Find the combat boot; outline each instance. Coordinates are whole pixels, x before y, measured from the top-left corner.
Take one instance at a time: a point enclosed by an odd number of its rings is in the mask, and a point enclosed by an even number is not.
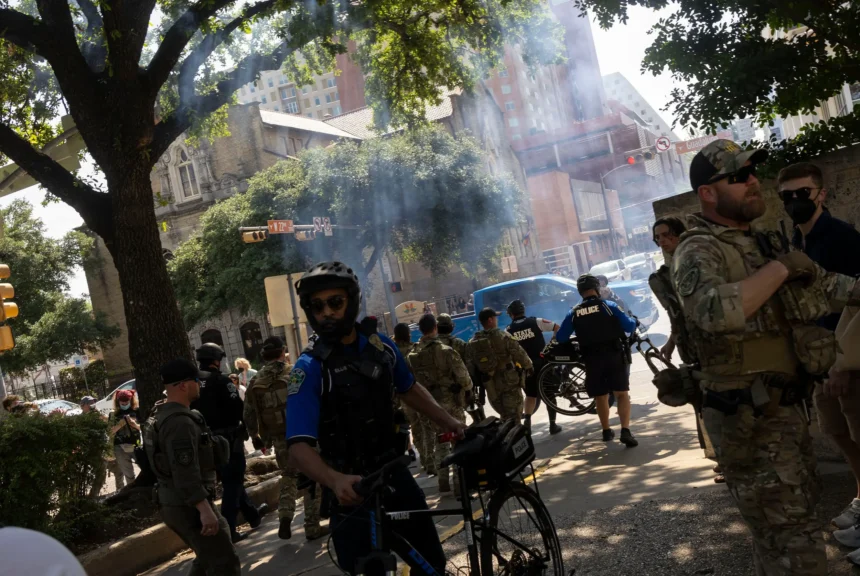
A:
[[[306,540],[311,541],[316,540],[325,536],[329,535],[330,529],[327,525],[326,527],[320,526],[315,526],[313,527],[305,527]]]
[[[280,518],[279,524],[278,537],[281,539],[287,540],[291,539],[292,534],[291,531],[291,523],[292,519],[288,518]]]
[[[451,491],[451,488],[449,476],[449,469],[440,467],[437,471],[438,472],[439,490],[440,493],[446,493]]]

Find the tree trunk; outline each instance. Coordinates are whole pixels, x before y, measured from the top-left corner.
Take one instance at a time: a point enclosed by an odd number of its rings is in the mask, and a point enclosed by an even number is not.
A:
[[[163,363],[179,357],[193,360],[188,337],[185,331],[172,285],[169,279],[158,232],[148,166],[131,166],[131,172],[108,182],[113,201],[112,220],[112,238],[105,240],[116,266],[122,290],[128,333],[130,358],[135,371],[136,387],[139,397],[142,418],[146,416],[154,403],[162,397],[163,387],[159,370]]]

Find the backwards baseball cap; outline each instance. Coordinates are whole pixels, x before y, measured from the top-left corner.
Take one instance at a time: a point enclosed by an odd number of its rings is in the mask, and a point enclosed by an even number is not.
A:
[[[690,181],[693,191],[696,192],[700,186],[712,183],[741,169],[747,161],[755,164],[763,162],[768,158],[768,152],[762,149],[754,150],[744,150],[737,144],[729,140],[719,139],[710,143],[697,153],[690,164]]]
[[[272,336],[263,341],[262,350],[272,351],[277,350],[282,350],[285,346],[283,340],[276,336]]]
[[[210,373],[198,370],[196,366],[188,360],[183,358],[177,358],[166,363],[161,367],[160,372],[162,380],[162,384],[165,386],[178,384],[183,381],[192,380],[205,379],[209,377]]]
[[[81,405],[92,405],[97,403],[97,399],[91,396],[87,395],[87,396],[82,397],[79,403]]]

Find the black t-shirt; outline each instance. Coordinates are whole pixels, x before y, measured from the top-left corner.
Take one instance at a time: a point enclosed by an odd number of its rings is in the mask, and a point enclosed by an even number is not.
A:
[[[113,445],[125,444],[138,445],[140,442],[140,432],[132,428],[127,423],[115,433],[113,441]],[[141,426],[138,410],[131,409],[113,411],[110,415],[109,420],[111,428],[122,421],[125,416],[132,418]]]

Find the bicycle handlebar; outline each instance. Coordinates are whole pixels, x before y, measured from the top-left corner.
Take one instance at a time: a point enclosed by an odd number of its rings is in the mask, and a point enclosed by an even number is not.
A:
[[[477,435],[472,438],[458,442],[453,451],[441,461],[440,466],[446,468],[450,466],[454,460],[458,460],[462,458],[467,458],[480,453],[484,446],[485,442],[485,436],[481,435]]]
[[[410,455],[403,455],[383,465],[378,471],[362,478],[359,482],[353,484],[353,490],[360,496],[365,498],[369,496],[377,490],[384,486],[385,482],[393,470],[400,467],[407,467],[411,461]]]

